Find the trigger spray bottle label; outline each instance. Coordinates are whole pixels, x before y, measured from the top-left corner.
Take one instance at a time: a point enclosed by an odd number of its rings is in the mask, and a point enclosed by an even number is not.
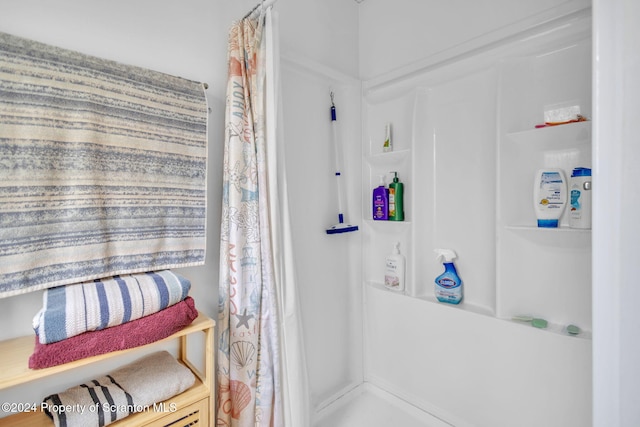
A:
[[[457,272],[453,261],[457,256],[453,250],[447,249],[436,249],[435,252],[438,253],[438,259],[442,261],[445,271],[435,279],[435,295],[438,301],[446,303],[459,304],[463,297],[462,281]]]

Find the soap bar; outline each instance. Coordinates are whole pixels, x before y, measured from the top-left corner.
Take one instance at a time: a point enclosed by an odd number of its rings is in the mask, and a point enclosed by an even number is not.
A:
[[[581,331],[579,327],[575,325],[568,325],[567,328],[567,333],[571,335],[578,335]]]
[[[547,327],[548,323],[546,320],[542,319],[534,318],[531,323],[532,323],[532,326],[543,329]]]
[[[527,322],[531,322],[533,319],[533,317],[524,315],[517,315],[512,317],[512,320],[516,321]]]

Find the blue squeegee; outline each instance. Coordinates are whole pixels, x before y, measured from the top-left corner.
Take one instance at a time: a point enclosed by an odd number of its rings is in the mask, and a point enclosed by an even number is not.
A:
[[[334,101],[334,95],[332,91],[330,94],[331,100],[331,117],[332,135],[335,158],[336,168],[335,174],[336,178],[338,202],[338,218],[339,222],[326,230],[326,234],[334,234],[350,232],[359,230],[357,225],[351,225],[345,222],[343,210],[344,202],[344,198],[341,180],[342,176],[341,172],[342,168],[342,153],[338,141],[337,133],[336,112]]]

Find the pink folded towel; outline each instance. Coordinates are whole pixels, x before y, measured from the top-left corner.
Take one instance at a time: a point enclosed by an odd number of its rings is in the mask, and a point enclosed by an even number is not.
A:
[[[40,369],[58,365],[89,357],[148,344],[170,336],[192,323],[198,315],[194,302],[190,296],[182,301],[156,313],[124,324],[101,330],[88,332],[57,342],[49,344],[40,344],[37,334],[35,338],[35,349],[29,360],[29,369]]]

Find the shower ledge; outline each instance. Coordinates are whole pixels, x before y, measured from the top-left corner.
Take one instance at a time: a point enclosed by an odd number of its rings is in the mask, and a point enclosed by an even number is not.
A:
[[[442,307],[446,309],[459,310],[463,312],[481,315],[512,324],[518,325],[519,327],[536,329],[542,333],[550,333],[560,335],[572,339],[577,339],[592,340],[592,332],[588,330],[583,329],[579,335],[569,335],[566,331],[566,325],[549,322],[547,327],[543,329],[535,328],[526,322],[519,321],[508,318],[497,316],[493,311],[486,307],[465,303],[464,301],[457,305],[453,304],[441,303],[433,296],[423,295],[417,296],[413,296],[405,291],[396,291],[386,288],[383,283],[372,281],[367,281],[366,285],[373,289],[395,295],[399,297],[411,298],[419,300]]]

